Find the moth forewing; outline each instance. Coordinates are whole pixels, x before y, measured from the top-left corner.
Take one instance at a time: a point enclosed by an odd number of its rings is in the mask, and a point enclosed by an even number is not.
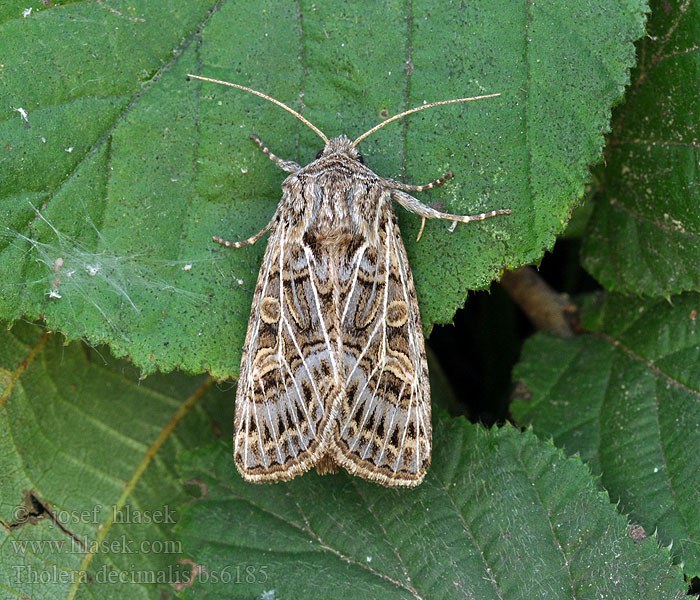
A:
[[[331,415],[326,406],[328,399],[339,394],[338,386],[332,378],[317,378],[312,361],[325,368],[329,365],[314,350],[322,330],[317,318],[318,312],[311,309],[307,296],[300,293],[310,285],[308,264],[302,246],[289,235],[289,224],[278,218],[273,227],[254,295],[237,392],[234,431],[234,456],[240,472],[246,480],[256,482],[284,480],[307,470],[316,463],[324,451],[323,433]],[[289,302],[288,292],[298,296]],[[284,195],[281,206],[287,201]]]
[[[326,144],[316,160],[304,167],[274,156],[256,136],[250,136],[279,167],[290,173],[282,185],[282,198],[268,226],[244,242],[229,242],[215,235],[214,240],[224,245],[238,247],[253,243],[270,230],[270,237],[256,285],[243,354],[237,392],[234,431],[234,455],[238,469],[248,482],[285,481],[316,466],[320,472],[334,471],[342,465],[348,472],[387,486],[415,486],[421,482],[431,461],[430,390],[422,329],[412,274],[392,205],[392,199],[421,217],[466,222],[511,213],[506,209],[470,216],[444,214],[423,204],[409,194],[442,184],[452,173],[424,186],[413,186],[380,177],[364,165],[356,144],[378,129],[402,116],[438,105],[491,97],[499,94],[437,102],[406,111],[374,127],[353,142],[345,136],[330,139],[297,112],[269,96],[241,85],[190,75],[195,78],[240,88],[276,103],[311,127]]]
[[[430,463],[431,447],[430,394],[427,366],[419,312],[410,268],[392,207],[389,189],[383,188],[377,208],[379,220],[376,244],[367,246],[364,252],[346,255],[343,260],[355,265],[353,278],[341,283],[348,307],[341,322],[346,378],[338,428],[335,440],[335,452],[338,462],[350,472],[389,486],[411,486],[420,483]]]

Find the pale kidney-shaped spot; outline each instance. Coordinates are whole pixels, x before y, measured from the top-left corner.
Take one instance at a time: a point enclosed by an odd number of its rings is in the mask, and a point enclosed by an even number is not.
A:
[[[386,322],[391,327],[401,327],[408,321],[408,308],[406,303],[401,300],[394,300],[387,306]]]
[[[269,296],[262,299],[260,306],[260,317],[265,323],[270,324],[278,322],[280,318],[280,304],[278,299],[274,297]]]

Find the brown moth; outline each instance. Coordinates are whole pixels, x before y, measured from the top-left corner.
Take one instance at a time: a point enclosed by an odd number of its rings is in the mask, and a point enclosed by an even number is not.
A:
[[[511,213],[508,208],[471,216],[445,214],[423,204],[409,194],[441,185],[452,173],[424,186],[409,185],[381,177],[365,166],[356,145],[386,124],[414,112],[439,105],[493,97],[499,94],[429,103],[387,119],[353,141],[343,135],[331,139],[294,110],[271,97],[241,85],[190,75],[194,78],[235,87],[273,102],[296,116],[323,139],[325,146],[307,167],[277,157],[255,136],[250,136],[279,167],[290,174],[282,184],[282,198],[271,220],[261,231],[243,242],[230,242],[215,236],[215,242],[238,248],[254,243],[269,231],[270,235],[254,295],[237,388],[234,430],[234,456],[237,467],[246,482],[286,481],[314,467],[322,473],[343,467],[351,473],[387,486],[416,486],[422,481],[431,459],[431,412],[429,380],[420,316],[411,271],[392,205],[392,199],[424,219],[434,218],[466,223]]]

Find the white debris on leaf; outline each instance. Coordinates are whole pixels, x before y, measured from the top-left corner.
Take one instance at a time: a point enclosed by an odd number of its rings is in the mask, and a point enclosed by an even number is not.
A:
[[[0,237],[10,236],[26,243],[34,261],[39,264],[44,272],[40,280],[43,284],[40,293],[47,303],[57,306],[58,300],[69,310],[77,310],[75,302],[79,300],[89,303],[115,331],[120,331],[122,312],[115,314],[113,305],[109,303],[103,305],[101,301],[104,294],[116,295],[120,300],[119,311],[124,303],[139,313],[141,309],[134,301],[134,290],[176,292],[183,301],[197,307],[210,301],[207,296],[173,286],[172,282],[159,276],[161,270],[168,267],[180,269],[191,264],[180,261],[149,261],[139,254],[125,254],[112,249],[90,217],[85,206],[82,215],[83,221],[96,233],[101,249],[97,252],[62,231],[42,214],[41,209],[28,202],[35,215],[52,230],[55,235],[50,237],[50,242],[40,241],[5,227],[5,233],[0,232]],[[122,334],[124,341],[130,338]]]

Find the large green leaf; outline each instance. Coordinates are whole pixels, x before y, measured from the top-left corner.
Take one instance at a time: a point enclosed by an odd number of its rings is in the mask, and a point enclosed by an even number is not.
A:
[[[176,452],[215,441],[214,430],[230,430],[229,419],[218,416],[232,413],[233,396],[212,390],[211,379],[173,374],[139,382],[136,368],[77,343],[64,346],[58,336],[50,336],[37,327],[18,323],[11,332],[0,328],[0,598],[58,598],[143,599],[162,600],[174,595],[174,587],[145,583],[185,583],[190,567],[178,567],[181,548],[173,533],[178,505],[187,500],[174,470]]]
[[[679,570],[669,567],[667,550],[659,548],[653,537],[637,544],[628,535],[628,526],[578,458],[566,458],[558,448],[511,427],[490,430],[440,415],[437,419],[434,460],[423,484],[414,490],[387,489],[344,474],[321,477],[311,472],[289,483],[257,486],[243,482],[232,464],[228,443],[182,455],[183,478],[197,481],[197,499],[183,508],[177,529],[185,551],[199,567],[202,581],[187,589],[187,598],[230,599],[249,598],[364,599],[373,598],[452,599],[456,598],[550,600],[607,598],[668,600],[682,597],[686,588]]]
[[[700,102],[698,83],[700,75],[700,53],[697,48],[700,37],[700,3],[683,0],[656,0],[646,36],[638,44],[639,59],[625,104],[615,112],[613,131],[607,151],[603,188],[597,199],[589,230],[582,249],[583,265],[609,290],[666,297],[671,294],[689,290],[700,290],[700,189],[698,185]]]
[[[128,2],[77,2],[41,7],[27,14],[26,3],[4,3],[0,28],[0,115],[0,215],[6,228],[0,237],[0,316],[8,319],[44,317],[49,327],[94,343],[107,342],[118,356],[129,355],[143,371],[182,369],[225,376],[235,375],[263,244],[237,251],[216,247],[210,237],[244,238],[261,228],[274,212],[283,175],[247,139],[255,131],[279,155],[308,163],[320,145],[313,133],[277,107],[236,90],[185,80],[188,71],[253,85],[300,109],[329,135],[358,135],[388,115],[427,101],[500,91],[500,98],[434,109],[389,126],[361,145],[370,166],[381,175],[422,183],[452,169],[456,180],[422,199],[444,202],[449,210],[465,214],[509,206],[514,214],[448,231],[445,222],[430,222],[419,245],[414,242],[420,220],[400,210],[425,326],[448,321],[470,288],[483,288],[504,269],[537,260],[562,229],[583,188],[589,163],[599,160],[611,106],[620,99],[634,56],[632,43],[643,31],[645,0],[517,2],[482,0],[460,3],[422,1],[333,3],[291,2],[136,0]]]
[[[630,299],[615,295],[590,308],[583,321],[592,331],[573,340],[562,340],[540,333],[528,341],[513,376],[524,384],[511,407],[512,414],[521,424],[532,424],[536,433],[548,438],[571,453],[578,453],[601,478],[601,483],[614,499],[620,499],[620,508],[650,532],[657,531],[662,542],[673,545],[673,552],[690,576],[700,576],[700,410],[700,329],[698,325],[700,295],[691,293],[672,298],[674,302]]]

